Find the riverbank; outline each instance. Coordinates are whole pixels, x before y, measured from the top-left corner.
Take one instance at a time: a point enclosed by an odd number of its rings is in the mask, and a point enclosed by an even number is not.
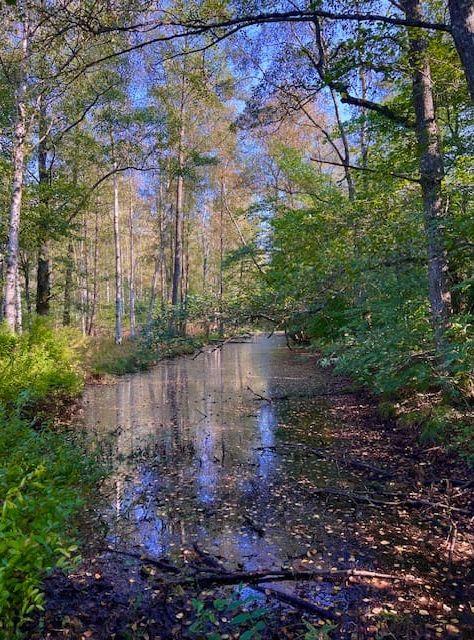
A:
[[[116,344],[112,338],[105,337],[91,340],[86,344],[84,352],[84,360],[88,381],[94,382],[109,376],[118,376],[148,370],[163,359],[192,354],[203,346],[209,340],[202,336],[184,337],[169,338],[149,344],[142,338],[124,340],[122,344]]]
[[[314,353],[288,353],[284,344],[270,347],[259,339],[251,346],[228,345],[213,353],[160,365],[156,370],[130,377],[114,389],[89,394],[86,418],[93,415],[96,437],[114,437],[117,458],[109,491],[121,486],[120,511],[114,514],[113,544],[110,539],[71,574],[56,574],[46,581],[45,631],[31,638],[118,638],[235,637],[292,638],[300,637],[373,638],[392,633],[397,638],[462,637],[468,623],[466,566],[471,557],[472,541],[468,509],[472,491],[466,464],[439,448],[421,444],[414,433],[377,413],[377,402],[366,393],[352,391],[348,381],[317,368]],[[327,573],[304,580],[259,585],[257,604],[247,602],[248,589],[240,595],[208,574],[239,569],[249,575],[257,569],[282,569]],[[363,571],[378,575],[342,575],[341,571]],[[200,575],[209,575],[205,587],[199,587]],[[294,601],[283,605],[280,591]],[[323,618],[330,618],[321,637]],[[308,602],[320,609],[316,616]]]

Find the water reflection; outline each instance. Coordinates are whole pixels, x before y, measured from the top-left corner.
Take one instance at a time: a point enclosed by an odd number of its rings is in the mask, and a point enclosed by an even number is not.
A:
[[[169,555],[196,540],[216,554],[241,562],[246,566],[280,564],[289,557],[303,553],[311,543],[315,523],[308,522],[302,478],[321,472],[320,465],[305,462],[303,466],[280,450],[277,432],[280,426],[291,427],[291,421],[283,412],[283,405],[261,401],[257,396],[310,394],[321,385],[311,358],[289,353],[282,338],[255,337],[249,344],[228,344],[224,348],[192,358],[163,362],[151,371],[120,379],[114,386],[94,386],[87,391],[85,419],[88,425],[94,426],[100,436],[112,438],[114,471],[107,486],[108,506],[105,516],[109,526],[109,540],[122,548],[139,547],[154,555]]]

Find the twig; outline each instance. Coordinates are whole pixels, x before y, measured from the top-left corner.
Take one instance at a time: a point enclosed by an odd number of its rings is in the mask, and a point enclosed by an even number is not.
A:
[[[216,346],[209,350],[207,350],[203,348],[197,351],[197,353],[192,356],[193,360],[203,353],[212,353],[217,350],[220,349],[226,344],[230,342],[236,337],[238,337],[238,335],[233,335],[228,338],[224,340],[219,341],[219,342]]]
[[[267,402],[271,404],[273,403],[273,399],[262,395],[255,392],[248,384],[247,386],[247,390],[248,390],[252,393],[259,399],[263,401]]]
[[[321,488],[311,490],[315,493],[338,496],[347,498],[356,502],[365,502],[375,507],[382,506],[392,506],[397,507],[401,506],[424,507],[443,509],[468,515],[472,513],[469,509],[465,509],[441,503],[433,503],[425,499],[417,498],[408,498],[400,500],[385,500],[372,495],[353,492],[330,488]],[[395,497],[399,494],[390,494]]]
[[[163,560],[157,558],[153,558],[137,553],[121,550],[109,548],[108,547],[102,550],[103,551],[109,553],[113,553],[118,555],[122,555],[136,559],[146,564],[150,564],[157,567],[162,570],[168,572],[172,573],[177,574],[181,573],[181,569]]]

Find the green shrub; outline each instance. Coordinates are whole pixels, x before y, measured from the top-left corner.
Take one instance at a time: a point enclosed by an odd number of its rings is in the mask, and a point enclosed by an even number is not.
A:
[[[88,491],[98,479],[99,467],[90,457],[81,455],[81,444],[74,435],[58,434],[47,428],[37,432],[17,416],[8,418],[2,412],[0,421],[0,638],[12,638],[21,637],[20,629],[42,606],[41,582],[45,574],[54,567],[63,566],[71,562],[76,554],[74,523],[74,517],[82,505]]]
[[[20,335],[14,335],[4,326],[0,327],[0,639],[21,637],[21,628],[42,606],[41,582],[50,569],[70,563],[76,553],[74,517],[83,504],[85,496],[98,479],[99,467],[91,457],[85,454],[86,448],[74,434],[58,433],[45,426],[36,429],[31,426],[39,423],[46,404],[52,413],[63,399],[78,394],[82,387],[83,377],[80,368],[76,336],[72,331],[56,330],[46,321],[40,319],[34,322],[30,330]]]
[[[472,466],[474,463],[474,434],[473,413],[464,410],[462,411],[445,404],[441,404],[430,409],[430,413],[422,423],[422,439],[426,442],[441,442],[453,450],[458,452],[461,457]]]
[[[82,387],[83,379],[80,371],[77,353],[74,348],[75,336],[71,331],[53,329],[48,322],[38,319],[33,324],[30,330],[20,335],[13,335],[6,326],[0,326],[0,405],[9,411],[14,409],[19,413],[46,400],[50,401],[59,396],[63,397],[76,395]]]

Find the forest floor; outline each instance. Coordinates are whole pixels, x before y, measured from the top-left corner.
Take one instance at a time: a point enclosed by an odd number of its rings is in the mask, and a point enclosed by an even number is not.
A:
[[[324,451],[308,451],[325,456],[342,468],[349,468],[358,480],[357,490],[342,483],[320,490],[320,501],[331,518],[316,551],[310,550],[291,564],[290,572],[316,572],[311,576],[282,576],[260,581],[255,590],[241,585],[256,584],[256,576],[236,573],[236,567],[229,567],[224,558],[212,556],[194,544],[183,550],[180,558],[148,558],[99,546],[70,573],[56,572],[45,581],[46,602],[41,631],[31,631],[30,640],[90,639],[97,640],[169,640],[173,638],[226,639],[342,638],[356,640],[379,639],[468,638],[474,620],[469,606],[474,540],[472,524],[473,483],[468,466],[438,446],[421,445],[414,430],[380,417],[375,400],[367,392],[347,392],[350,382],[325,371],[327,409],[334,419],[331,443]],[[327,550],[334,549],[334,539],[346,540],[363,557],[362,547],[370,551],[374,575],[342,574],[341,565]],[[308,604],[315,592],[329,589],[331,596],[326,610]],[[329,568],[317,576],[320,567],[312,559],[313,554]],[[260,398],[261,402],[287,402],[286,398]],[[297,592],[283,589],[288,584],[297,586]],[[304,402],[311,412],[311,399]],[[294,601],[284,602],[286,594]]]

